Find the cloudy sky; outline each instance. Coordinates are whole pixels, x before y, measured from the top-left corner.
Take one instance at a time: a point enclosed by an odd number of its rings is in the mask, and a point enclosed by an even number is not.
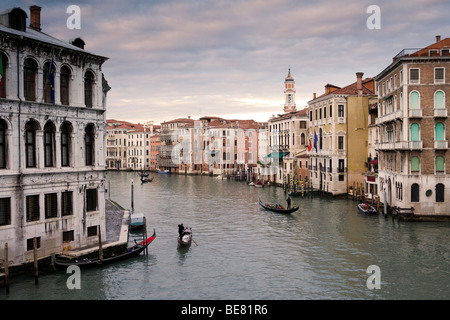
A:
[[[219,116],[229,119],[253,119],[266,122],[271,115],[283,113],[284,97],[284,80],[290,67],[295,80],[297,109],[302,109],[315,93],[322,94],[327,83],[344,86],[356,81],[356,72],[364,72],[364,77],[374,77],[392,62],[392,57],[405,48],[425,47],[435,42],[435,36],[450,37],[450,0],[339,0],[335,1],[281,0],[110,0],[88,1],[2,0],[0,10],[18,6],[29,12],[28,6],[36,4],[42,7],[41,17],[42,31],[63,40],[81,37],[86,43],[85,50],[110,58],[103,66],[104,75],[112,88],[108,95],[107,118],[138,122],[153,120],[157,123],[183,117]],[[77,5],[80,9],[81,29],[67,29],[67,21],[72,15],[65,12],[70,5]],[[369,29],[366,22],[374,23],[374,11],[366,12],[372,4],[380,8],[379,29]]]

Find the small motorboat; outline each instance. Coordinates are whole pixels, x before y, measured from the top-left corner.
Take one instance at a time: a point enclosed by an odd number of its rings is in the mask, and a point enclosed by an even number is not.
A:
[[[130,219],[130,229],[133,230],[141,229],[146,223],[146,219],[143,213],[132,213]]]
[[[289,214],[298,210],[299,209],[298,205],[297,207],[289,208],[287,209],[282,206],[278,204],[273,205],[267,204],[259,200],[259,203],[263,208],[274,212],[286,214]]]
[[[157,173],[160,174],[170,174],[170,171],[168,170],[158,170]]]
[[[367,203],[362,203],[358,204],[358,211],[363,214],[368,215],[377,215],[378,213],[376,209],[372,206]]]
[[[191,244],[192,240],[192,228],[185,228],[182,234],[178,238],[178,244],[181,246],[187,246]]]

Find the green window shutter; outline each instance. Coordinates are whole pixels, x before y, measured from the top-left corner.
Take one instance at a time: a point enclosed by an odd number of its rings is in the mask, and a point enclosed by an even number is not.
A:
[[[434,108],[445,108],[444,94],[443,91],[436,91],[435,94],[435,103]]]
[[[414,91],[410,93],[410,109],[418,109],[420,108],[419,97],[419,93],[416,91]]]
[[[435,128],[435,140],[444,140],[444,127],[443,123],[439,122],[440,123],[436,123]]]
[[[419,141],[419,125],[416,123],[412,123],[410,127],[410,141]]]
[[[419,158],[417,156],[413,156],[412,158],[411,156],[411,169],[412,173],[414,171],[419,171]]]
[[[436,160],[436,171],[439,172],[443,172],[444,170],[444,157],[442,156],[437,156],[435,162]]]

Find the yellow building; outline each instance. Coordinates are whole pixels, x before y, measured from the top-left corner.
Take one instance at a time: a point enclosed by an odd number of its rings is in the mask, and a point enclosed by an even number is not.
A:
[[[377,100],[374,94],[374,82],[373,78],[362,79],[364,73],[356,73],[357,81],[343,88],[328,84],[324,87],[326,92],[317,98],[315,93],[313,100],[309,101],[309,141],[310,145],[308,149],[310,176],[314,189],[330,193],[334,195],[347,193],[350,186],[358,184],[362,186],[364,182],[363,173],[367,170],[368,152],[368,127],[369,105]]]

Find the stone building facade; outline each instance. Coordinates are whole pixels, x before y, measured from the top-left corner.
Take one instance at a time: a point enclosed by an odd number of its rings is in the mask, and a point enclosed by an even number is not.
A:
[[[0,104],[0,243],[9,243],[9,263],[13,265],[25,263],[33,259],[33,244],[36,237],[38,259],[73,248],[78,248],[98,243],[98,229],[105,235],[105,126],[106,94],[110,88],[103,76],[102,65],[108,59],[83,50],[84,41],[78,39],[71,43],[60,41],[42,32],[40,26],[40,8],[35,6],[30,8],[32,25],[26,26],[27,14],[20,7],[0,12],[0,51],[3,68]],[[3,244],[0,248],[0,257],[4,257]]]
[[[450,38],[441,40],[439,35],[434,43],[426,48],[405,49],[395,56],[392,63],[376,77],[376,86],[378,94],[378,117],[376,122],[379,128],[380,141],[377,146],[379,154],[379,184],[381,200],[391,207],[408,208],[413,206],[415,215],[429,216],[434,215],[450,215],[448,201],[450,194],[449,174],[450,170],[450,155],[448,149],[448,138],[450,134],[450,122],[448,115],[450,72]]]

